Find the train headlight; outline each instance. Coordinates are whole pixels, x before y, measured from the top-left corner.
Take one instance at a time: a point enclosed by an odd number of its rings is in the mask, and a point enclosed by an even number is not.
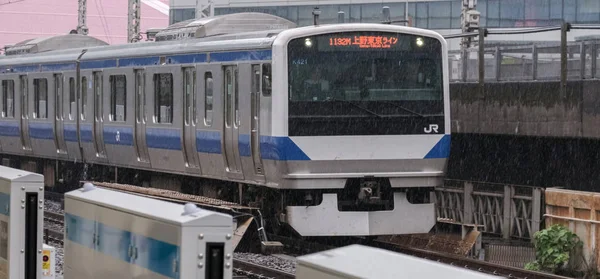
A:
[[[305,44],[307,47],[311,47],[312,45],[312,40],[310,38],[306,38],[305,40]]]
[[[424,44],[424,42],[422,38],[417,38],[416,40],[416,44],[418,47],[422,47]]]

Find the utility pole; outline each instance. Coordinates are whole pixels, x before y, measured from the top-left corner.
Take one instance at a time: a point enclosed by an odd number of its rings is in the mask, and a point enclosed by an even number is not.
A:
[[[476,9],[477,4],[477,0],[463,0],[462,2],[461,25],[463,33],[475,32],[479,28],[480,14]],[[464,50],[468,49],[471,45],[472,39],[471,37],[463,37],[461,44],[461,49]]]
[[[140,21],[141,15],[140,0],[128,0],[128,43],[134,43],[139,42],[142,38],[140,30]]]
[[[196,18],[201,18],[210,17],[214,15],[214,11],[213,2],[212,0],[196,0]]]
[[[87,25],[86,27],[87,15],[87,0],[78,0],[78,23],[76,31],[77,31],[77,34],[85,35],[89,35],[88,34],[89,31]]]

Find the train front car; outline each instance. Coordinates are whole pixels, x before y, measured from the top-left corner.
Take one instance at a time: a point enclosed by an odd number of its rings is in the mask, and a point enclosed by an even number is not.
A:
[[[279,175],[278,187],[282,190],[286,206],[281,215],[302,236],[381,235],[427,233],[436,223],[434,204],[430,202],[430,192],[443,183],[450,146],[450,115],[446,41],[438,34],[427,30],[380,24],[344,24],[339,25],[305,27],[286,31],[278,35],[273,46],[274,82],[272,115],[273,119],[272,134],[290,139],[279,145],[280,160],[271,162]]]

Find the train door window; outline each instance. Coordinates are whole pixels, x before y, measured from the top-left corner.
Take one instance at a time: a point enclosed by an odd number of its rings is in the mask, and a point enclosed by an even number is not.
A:
[[[126,75],[113,75],[109,77],[110,89],[110,113],[109,120],[115,122],[122,122],[126,121]]]
[[[146,121],[146,117],[145,113],[146,109],[146,101],[144,93],[145,75],[143,71],[144,70],[137,70],[136,73],[136,86],[137,102],[142,102],[142,104],[137,103],[136,111],[137,111],[136,117],[136,121],[137,123],[141,123]]]
[[[234,96],[235,116],[235,126],[238,127],[240,126],[239,104],[239,97],[238,82],[238,78],[239,72],[237,66],[234,71]]]
[[[205,108],[204,119],[205,125],[210,126],[212,125],[213,111],[213,93],[214,89],[212,73],[210,72],[206,72],[205,75]]]
[[[29,94],[28,93],[28,79],[26,75],[22,75],[21,77],[20,75],[20,83],[21,103],[21,116],[24,120],[28,115],[28,105],[27,103]]]
[[[102,72],[95,72],[93,73],[94,85],[94,103],[95,107],[94,111],[95,111],[94,115],[95,119],[96,122],[100,122],[103,118],[102,103],[103,102],[102,95],[102,81],[103,79]]]
[[[233,75],[231,69],[232,68],[227,68],[225,72],[225,88],[226,92],[225,111],[226,118],[225,116],[225,123],[226,127],[231,127],[232,121],[232,116],[230,111],[230,107],[232,102],[233,88]]]
[[[193,113],[194,115],[195,99],[195,71],[189,69],[184,71],[184,99],[185,97],[184,118],[185,124],[188,125],[194,122],[194,118]]]
[[[155,91],[154,100],[155,107],[154,110],[154,123],[172,123],[172,119],[173,113],[172,109],[173,105],[173,78],[172,74],[155,74],[153,78],[154,78],[154,93]]]
[[[197,124],[197,98],[196,100],[197,92],[197,83],[196,70],[193,70],[191,74],[192,80],[192,108],[193,106],[192,113],[192,118],[193,124]]]
[[[86,120],[87,97],[87,92],[88,86],[87,79],[86,77],[82,77],[81,86],[81,104],[82,108],[81,115],[81,120]]]
[[[14,81],[12,80],[3,80],[2,83],[2,117],[5,118],[14,118]]]
[[[55,104],[54,102],[55,110],[55,118],[56,120],[60,120],[62,119],[62,115],[63,109],[62,111],[63,104],[62,100],[63,92],[63,77],[61,74],[58,74],[54,75],[54,88]]]
[[[42,78],[33,80],[34,90],[34,113],[33,117],[37,119],[47,119],[47,111],[48,107],[47,103],[48,99],[48,88],[47,79]]]
[[[272,77],[271,68],[271,64],[266,63],[262,65],[262,84],[261,88],[263,96],[270,96],[272,92],[272,82],[271,84]]]
[[[69,120],[74,120],[75,118],[74,113],[75,115],[76,109],[75,91],[76,92],[75,78],[70,77],[72,78],[69,78]]]

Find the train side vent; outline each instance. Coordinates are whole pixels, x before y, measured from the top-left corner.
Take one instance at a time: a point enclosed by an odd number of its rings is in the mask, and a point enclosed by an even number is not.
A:
[[[272,15],[261,13],[247,12],[249,13],[238,13],[188,20],[176,23],[164,29],[156,34],[155,41],[164,41],[183,40],[193,38],[199,38],[222,35],[260,31],[288,29],[297,27],[295,23],[286,19]]]
[[[108,45],[108,43],[90,36],[75,34],[68,34],[66,35],[61,35],[50,37],[36,38],[23,41],[11,46],[6,47],[5,52],[6,55],[18,55],[38,53],[59,50],[91,47]]]

